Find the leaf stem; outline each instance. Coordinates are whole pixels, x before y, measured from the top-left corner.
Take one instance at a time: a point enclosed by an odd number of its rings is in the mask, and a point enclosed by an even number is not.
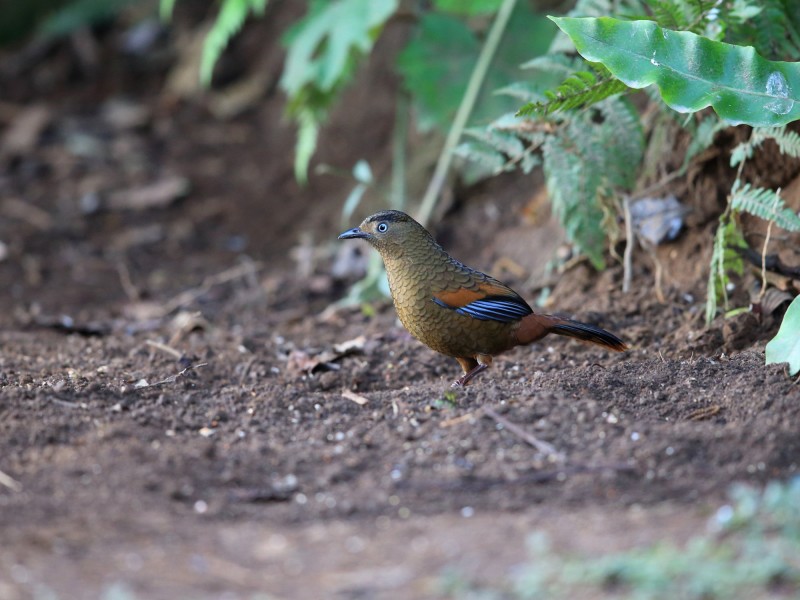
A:
[[[487,72],[502,37],[511,14],[516,4],[516,0],[504,0],[498,11],[471,75],[465,92],[445,141],[434,172],[422,201],[416,218],[422,225],[426,226],[434,210],[453,158],[453,152],[462,134],[484,81]]]

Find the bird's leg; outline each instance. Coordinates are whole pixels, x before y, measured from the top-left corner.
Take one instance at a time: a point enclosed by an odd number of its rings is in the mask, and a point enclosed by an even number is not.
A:
[[[458,361],[462,368],[464,373],[461,377],[454,381],[451,387],[462,387],[468,385],[471,380],[479,373],[489,367],[492,361],[491,356],[485,355],[478,355],[477,360],[474,358],[457,358]]]

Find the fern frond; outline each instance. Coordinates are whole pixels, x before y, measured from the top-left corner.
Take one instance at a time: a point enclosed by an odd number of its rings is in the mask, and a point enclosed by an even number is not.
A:
[[[604,216],[599,197],[603,190],[629,188],[634,182],[637,168],[641,161],[644,142],[640,122],[630,104],[622,99],[607,99],[590,110],[573,115],[567,122],[548,138],[543,147],[544,172],[553,208],[569,239],[599,268],[604,264],[603,253],[607,234],[602,225]]]
[[[758,128],[753,131],[753,137],[759,144],[768,139],[773,139],[779,147],[781,153],[796,158],[800,158],[800,135],[793,131],[788,130],[784,127],[768,128]]]
[[[453,151],[454,154],[468,162],[472,171],[469,178],[476,181],[499,173],[503,171],[508,161],[505,156],[488,144],[475,140],[468,140],[458,145]]]
[[[800,17],[796,0],[739,0],[729,7],[724,4],[721,16],[732,28],[728,40],[741,45],[753,45],[759,53],[768,58],[784,60],[800,60],[800,54]]]
[[[526,81],[516,81],[494,91],[495,95],[509,96],[523,102],[530,103],[538,101],[543,98],[536,88],[536,85]]]
[[[744,260],[736,248],[745,248],[746,244],[733,219],[722,220],[716,232],[713,243],[713,250],[710,265],[705,316],[707,325],[711,323],[716,315],[719,302],[722,301],[724,308],[728,310],[728,296],[727,287],[730,280],[730,274],[742,275],[744,268]]]
[[[520,65],[520,69],[547,72],[560,73],[565,77],[576,70],[576,65],[580,64],[578,60],[565,54],[553,54],[551,53],[536,57]]]
[[[570,17],[598,17],[607,16],[615,13],[619,5],[618,0],[578,0],[575,4],[574,8],[566,14]],[[559,31],[554,38],[546,54],[553,55],[564,53],[574,53],[574,45],[568,36],[564,32]]]
[[[633,187],[644,152],[644,133],[639,115],[626,97],[604,101],[592,107],[589,111],[588,119],[591,123],[585,123],[584,135],[589,137],[591,145],[603,154],[602,163],[598,165],[611,187],[617,189],[629,189]]]
[[[489,128],[469,128],[464,131],[465,135],[481,142],[492,148],[498,152],[511,158],[521,155],[525,149],[524,145],[521,140],[509,132],[488,127]]]
[[[604,69],[598,76],[588,71],[579,71],[566,78],[562,84],[557,87],[555,91],[549,91],[545,93],[548,99],[546,102],[531,102],[521,107],[517,112],[517,116],[529,116],[533,115],[546,116],[554,112],[567,111],[595,104],[611,96],[628,90],[627,86]]]
[[[730,125],[721,120],[714,115],[710,115],[702,120],[695,128],[686,152],[681,169],[686,169],[693,158],[711,146],[717,133]]]
[[[171,18],[173,13],[176,0],[160,0],[159,7],[159,16],[163,22],[168,22]]]
[[[718,9],[712,13],[712,10],[716,8],[719,3],[715,0],[689,0],[688,10],[691,20],[688,30],[692,31],[699,34],[703,34],[707,32],[710,25],[715,24],[718,14]],[[713,13],[714,18],[710,17]]]
[[[676,30],[685,30],[689,28],[692,23],[693,19],[690,8],[690,3],[685,0],[647,0],[647,3],[652,13],[653,18],[661,27]]]
[[[250,13],[260,16],[264,13],[267,0],[223,0],[218,16],[204,42],[201,60],[201,80],[206,87],[210,84],[214,67],[231,38],[239,31]],[[168,1],[164,4],[169,6]]]
[[[788,231],[800,231],[800,217],[786,206],[778,191],[762,188],[753,188],[748,183],[740,186],[737,179],[731,193],[730,206],[734,210],[751,214],[767,221],[772,221],[780,227]]]
[[[797,31],[793,29],[790,11],[797,12],[798,8],[796,2],[787,2],[783,0],[762,0],[763,10],[752,19],[755,30],[755,44],[758,51],[764,55],[779,58],[797,60],[800,56],[800,38]]]
[[[517,117],[514,113],[508,113],[493,121],[488,127],[491,129],[511,133],[528,144],[528,146],[538,148],[544,143],[547,133],[551,128],[546,123],[538,122],[534,120]]]
[[[464,131],[465,135],[471,138],[455,148],[454,153],[465,160],[469,166],[465,173],[467,180],[475,181],[519,167],[526,175],[542,163],[538,154],[547,134],[539,128],[536,122],[525,119],[520,119],[509,113],[501,117],[484,128],[471,128]]]
[[[757,16],[763,9],[759,0],[734,0],[734,2],[722,5],[722,9],[721,18],[725,21],[736,25],[740,25]]]
[[[720,26],[718,15],[720,2],[713,0],[644,0],[652,14],[651,19],[656,21],[663,28],[692,32],[709,37],[710,25]],[[710,18],[713,13],[714,19]]]
[[[575,6],[569,14],[572,16],[599,16],[610,13],[614,7],[612,0],[578,0]]]
[[[751,158],[755,149],[756,149],[766,140],[773,139],[780,149],[781,153],[796,158],[800,158],[800,135],[792,131],[787,130],[785,126],[781,127],[767,128],[754,128],[749,139],[737,145],[732,151],[730,165],[735,166],[745,160]]]
[[[753,143],[752,139],[740,143],[735,146],[731,152],[730,166],[733,167],[752,157],[754,149],[758,145]]]
[[[601,225],[603,214],[596,197],[596,191],[599,187],[600,175],[593,169],[585,167],[590,158],[582,144],[581,137],[569,128],[560,135],[549,137],[543,147],[543,165],[548,190],[554,212],[564,229],[569,240],[582,252],[586,254],[597,269],[604,266],[603,251],[605,244],[605,234]]]

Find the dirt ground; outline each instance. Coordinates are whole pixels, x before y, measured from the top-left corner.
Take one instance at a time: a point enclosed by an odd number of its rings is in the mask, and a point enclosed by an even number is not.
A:
[[[780,317],[748,313],[704,327],[702,318],[709,248],[719,197],[682,198],[698,207],[680,239],[658,250],[662,272],[660,300],[654,284],[653,259],[643,250],[635,254],[632,292],[621,293],[622,266],[597,274],[582,262],[545,281],[530,275],[548,261],[541,239],[558,249],[560,237],[532,207],[541,207],[541,180],[511,175],[468,190],[454,188],[436,236],[462,261],[498,274],[533,301],[548,286],[548,309],[601,325],[629,341],[632,350],[616,356],[560,338],[510,352],[466,389],[449,392],[459,365],[422,347],[400,327],[390,304],[330,310],[358,274],[335,275],[341,206],[353,182],[319,173],[303,188],[293,180],[290,152],[295,132],[282,118],[283,98],[276,88],[282,57],[269,43],[297,14],[279,2],[261,23],[247,27],[220,70],[225,84],[265,75],[260,96],[224,119],[213,108],[232,94],[228,86],[198,96],[167,85],[179,62],[178,40],[198,24],[192,14],[178,14],[173,34],[142,56],[123,52],[127,23],[43,48],[28,45],[6,52],[0,63],[0,251],[0,532],[0,598],[444,598],[446,577],[501,587],[525,556],[529,535],[545,531],[559,550],[589,555],[665,540],[681,543],[703,527],[732,483],[786,479],[800,472],[800,389],[780,365],[764,366],[764,344],[775,334]],[[347,170],[367,156],[380,180],[387,180],[396,83],[390,64],[406,33],[397,25],[384,38],[324,132],[316,161]],[[386,205],[378,191],[370,193],[359,215]],[[436,140],[416,140],[415,153],[429,157]],[[424,188],[432,162],[427,161],[411,190]],[[746,305],[744,283],[732,299]]]

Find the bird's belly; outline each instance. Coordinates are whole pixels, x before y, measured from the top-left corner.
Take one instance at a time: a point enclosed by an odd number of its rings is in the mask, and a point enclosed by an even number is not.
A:
[[[514,325],[495,321],[484,321],[456,313],[454,310],[437,305],[430,298],[425,301],[402,308],[396,304],[398,314],[402,323],[414,337],[437,352],[454,357],[473,357],[479,354],[496,355],[512,347],[512,332]]]

